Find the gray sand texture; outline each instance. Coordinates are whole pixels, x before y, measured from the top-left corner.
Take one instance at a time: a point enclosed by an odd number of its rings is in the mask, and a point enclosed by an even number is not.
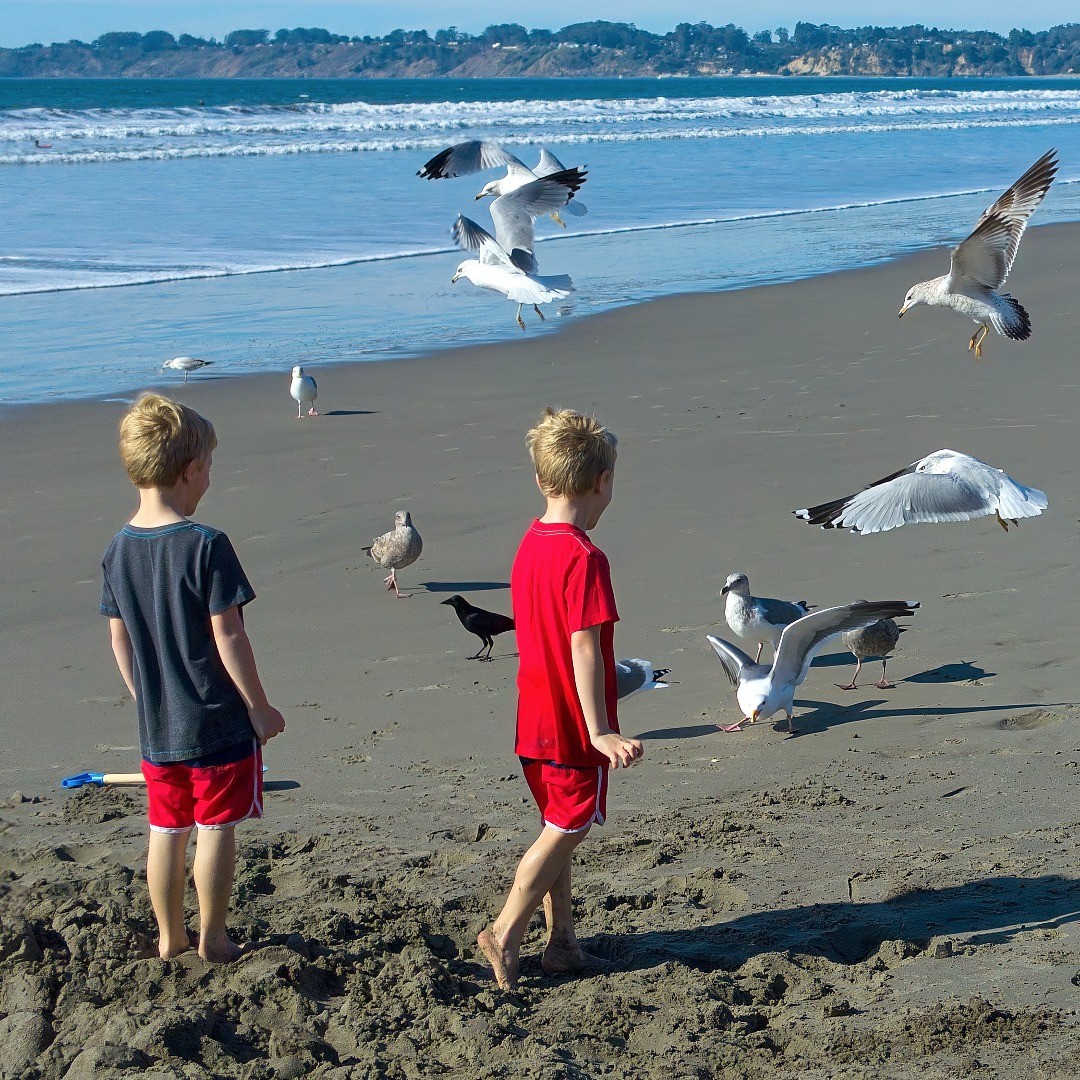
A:
[[[909,284],[939,271],[941,250],[873,269],[734,293],[677,297],[578,321],[555,335],[399,362],[316,369],[323,417],[297,421],[288,375],[167,383],[167,391],[206,414],[219,432],[212,486],[196,516],[228,532],[259,595],[246,616],[263,680],[289,726],[268,748],[266,818],[242,828],[231,927],[251,952],[229,968],[157,959],[145,877],[145,798],[139,788],[60,789],[63,775],[137,768],[137,725],[98,615],[100,553],[136,504],[114,449],[122,403],[94,402],[16,409],[4,415],[2,648],[0,812],[0,1076],[89,1077],[580,1078],[1056,1078],[1078,1076],[1080,747],[1076,685],[1078,523],[1078,227],[1031,229],[1009,285],[1031,311],[1035,336],[1020,345],[992,335],[978,363],[964,349],[973,327],[950,313],[919,308],[899,323],[895,313]],[[613,776],[609,825],[594,830],[574,860],[575,915],[583,945],[612,962],[609,972],[572,981],[542,974],[540,919],[526,937],[519,990],[501,993],[474,947],[539,824],[513,754],[516,662],[512,634],[497,638],[492,664],[466,660],[476,643],[441,601],[458,592],[483,607],[509,612],[508,571],[521,533],[541,507],[522,438],[547,403],[593,411],[620,436],[614,500],[594,535],[611,560],[620,613],[615,650],[671,669],[668,691],[635,697],[620,710],[623,730],[646,741],[643,761]],[[840,644],[825,650],[796,696],[796,737],[767,721],[730,736],[716,727],[739,718],[733,694],[703,636],[728,636],[719,589],[731,571],[746,570],[760,595],[805,598],[820,607],[864,597],[922,601],[888,667],[896,689],[837,690],[854,663]],[[941,446],[972,454],[1047,492],[1050,510],[1005,534],[992,518],[860,537],[808,527],[789,511],[850,493]],[[403,508],[426,540],[396,599],[361,549]]]

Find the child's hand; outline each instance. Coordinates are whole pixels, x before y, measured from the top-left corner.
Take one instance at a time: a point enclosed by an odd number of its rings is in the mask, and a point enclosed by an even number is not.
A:
[[[268,705],[263,708],[249,710],[249,718],[261,745],[265,745],[268,740],[285,730],[285,719],[277,709]]]
[[[593,747],[608,758],[612,768],[628,767],[643,755],[643,743],[637,739],[625,737],[618,733],[609,732],[592,736],[590,740]]]

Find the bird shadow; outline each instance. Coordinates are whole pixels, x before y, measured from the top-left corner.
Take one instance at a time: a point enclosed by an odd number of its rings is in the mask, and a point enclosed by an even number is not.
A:
[[[467,591],[489,591],[509,588],[511,583],[503,581],[459,581],[439,582],[429,581],[418,583],[418,587],[432,593],[439,593],[444,592],[455,593]]]
[[[801,699],[796,700],[796,708],[810,710],[797,713],[795,718],[796,730],[792,737],[817,733],[852,722],[884,719],[890,717],[907,717],[911,718],[974,715],[984,713],[1054,708],[1072,708],[1074,703],[1026,703],[956,707],[932,707],[914,708],[907,706],[880,709],[876,707],[889,704],[885,698],[869,698],[846,705],[830,702]],[[780,728],[781,733],[786,733],[786,728]]]
[[[264,792],[275,792],[296,790],[301,786],[299,782],[294,780],[277,780],[273,781],[268,781],[264,782],[263,787]]]
[[[812,660],[811,667],[835,667],[853,665],[855,661],[854,655],[848,651],[837,653],[832,653],[825,655],[819,655]]]
[[[754,956],[776,952],[822,958],[847,967],[871,959],[887,941],[903,941],[924,952],[936,936],[958,937],[961,945],[994,945],[1008,943],[1021,933],[1054,929],[1080,920],[1080,880],[1052,874],[1033,878],[1010,876],[983,878],[944,888],[915,889],[884,901],[824,903],[759,911],[694,928],[595,936],[587,948],[610,961],[617,970],[634,972],[672,962],[701,972],[735,971]]]
[[[713,723],[654,729],[637,733],[634,737],[643,740],[659,740],[683,738],[696,738],[711,734],[715,735],[718,730],[717,725]]]
[[[324,412],[319,415],[326,417],[354,416],[373,415],[377,415],[377,410],[352,410],[337,409]]]
[[[980,667],[973,661],[964,661],[955,663],[944,664],[932,669],[906,676],[902,681],[917,683],[959,683],[995,677],[997,673],[990,672]]]

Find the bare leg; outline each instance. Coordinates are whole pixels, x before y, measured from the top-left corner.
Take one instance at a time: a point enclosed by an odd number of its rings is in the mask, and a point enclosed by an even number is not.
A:
[[[524,331],[526,327],[521,314],[523,304],[519,304],[517,309],[516,320]]]
[[[205,960],[218,963],[232,962],[241,955],[241,948],[226,936],[226,923],[235,873],[235,829],[230,827],[222,829],[202,829],[198,832],[193,870],[193,877],[199,903],[200,919],[199,955]]]
[[[298,400],[298,418],[302,419],[303,414],[302,407],[302,402]]]
[[[190,830],[179,833],[150,832],[147,862],[147,881],[151,901],[159,929],[158,951],[161,959],[169,959],[189,949],[191,944],[184,921],[184,899],[186,883],[186,851]]]
[[[887,658],[882,660],[883,667],[882,670],[882,678],[874,685],[878,688],[884,690],[894,688],[894,684],[886,680],[885,672],[886,668]]]
[[[570,835],[545,826],[537,839],[524,855],[518,867],[512,887],[502,910],[491,926],[478,935],[477,944],[492,966],[499,986],[505,990],[513,989],[518,977],[520,945],[533,914],[569,865],[574,851],[587,834],[588,829]],[[572,913],[569,919],[564,918],[565,912],[559,911],[560,935],[565,939],[567,923],[572,933]]]
[[[758,646],[757,653],[755,657],[755,663],[760,662],[760,657],[763,650],[763,644],[765,643],[759,641]]]
[[[545,321],[545,317],[542,312],[538,305],[534,304],[534,310],[541,320],[541,321]]]
[[[568,861],[564,869],[544,898],[543,907],[548,930],[548,941],[541,959],[541,966],[546,973],[552,975],[579,975],[591,971],[595,971],[611,966],[604,959],[583,951],[578,942],[573,921],[571,877],[572,862]]]
[[[851,691],[857,689],[856,681],[861,669],[861,657],[857,657],[857,665],[856,670],[849,684],[845,685],[839,684],[835,684],[839,689]]]
[[[397,598],[410,598],[411,594],[402,592],[399,588],[396,579],[396,569],[391,569],[390,575],[384,580],[387,590],[394,589]]]
[[[786,715],[787,725],[787,731],[792,734],[797,733],[797,729],[793,728],[793,716],[790,712]]]

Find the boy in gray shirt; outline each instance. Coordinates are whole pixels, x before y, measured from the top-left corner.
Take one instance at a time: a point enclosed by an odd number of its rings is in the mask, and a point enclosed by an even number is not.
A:
[[[267,702],[240,611],[255,595],[225,534],[188,520],[208,488],[216,436],[210,423],[192,409],[155,394],[142,394],[120,424],[120,451],[129,477],[139,490],[140,508],[105,551],[101,613],[110,619],[111,646],[122,676],[137,704],[150,829],[147,868],[148,887],[159,929],[159,955],[166,960],[193,946],[184,922],[187,844],[192,827],[199,827],[193,873],[200,911],[199,956],[211,962],[228,962],[240,956],[241,948],[227,937],[225,926],[235,870],[235,824],[262,813],[261,745],[285,728],[283,716]]]

